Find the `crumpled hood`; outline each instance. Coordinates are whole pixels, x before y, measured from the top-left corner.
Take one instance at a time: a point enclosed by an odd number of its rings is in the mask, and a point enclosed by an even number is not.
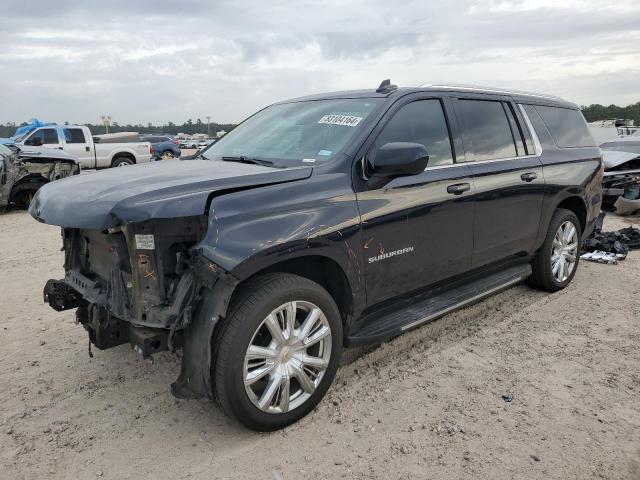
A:
[[[620,151],[606,150],[602,150],[602,154],[603,162],[605,166],[605,170],[610,170],[622,166],[626,163],[632,160],[637,159],[640,155],[636,153]]]
[[[20,146],[18,156],[21,158],[39,159],[41,158],[45,161],[49,161],[50,159],[70,161],[77,164],[79,163],[76,157],[62,150],[50,148],[33,146]]]
[[[31,215],[40,222],[71,228],[102,229],[157,218],[173,218],[204,214],[208,199],[212,193],[230,189],[247,188],[309,178],[313,169],[309,167],[279,169],[248,164],[205,160],[173,160],[116,168],[94,173],[89,172],[49,183],[38,190],[29,208]]]

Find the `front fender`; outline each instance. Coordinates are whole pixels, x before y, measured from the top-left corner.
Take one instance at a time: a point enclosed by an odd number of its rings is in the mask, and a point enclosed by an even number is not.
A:
[[[364,288],[361,275],[362,261],[360,250],[360,219],[355,196],[348,175],[337,173],[313,176],[306,180],[227,194],[214,198],[210,207],[207,235],[198,246],[202,255],[242,280],[277,263],[294,258],[313,255],[327,257],[339,264],[349,282],[354,296]]]

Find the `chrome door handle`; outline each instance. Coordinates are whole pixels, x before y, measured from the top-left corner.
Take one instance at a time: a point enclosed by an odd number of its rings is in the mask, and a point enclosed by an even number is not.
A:
[[[537,174],[534,172],[529,172],[521,175],[521,179],[526,182],[530,182],[536,179],[537,178]]]
[[[459,195],[466,191],[470,190],[470,186],[471,187],[469,183],[462,183],[458,184],[450,185],[447,188],[447,192],[451,194],[458,195]]]

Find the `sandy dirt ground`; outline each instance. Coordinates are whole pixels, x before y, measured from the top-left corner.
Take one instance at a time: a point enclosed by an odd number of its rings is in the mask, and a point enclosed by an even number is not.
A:
[[[323,479],[340,478],[419,479],[469,478],[504,479],[640,479],[640,251],[616,266],[582,263],[574,282],[565,291],[550,295],[519,286],[375,348],[348,352],[333,387],[318,408],[299,423],[277,433],[256,434],[231,421],[210,401],[174,400],[168,387],[178,374],[179,360],[170,353],[159,354],[153,361],[143,360],[126,345],[88,356],[86,332],[74,322],[74,311],[57,313],[43,304],[41,293],[45,280],[62,275],[59,229],[36,223],[25,211],[10,211],[0,216],[0,479],[214,479]],[[619,228],[630,221],[615,218],[604,226]],[[514,396],[509,404],[502,398],[506,394]]]

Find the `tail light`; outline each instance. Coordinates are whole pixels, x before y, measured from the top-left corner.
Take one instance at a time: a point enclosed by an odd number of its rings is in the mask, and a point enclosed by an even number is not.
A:
[[[149,152],[152,156],[154,152],[154,149],[152,145],[150,143],[149,148]]]
[[[180,141],[175,139],[173,141],[174,144],[179,145],[180,143]]]

